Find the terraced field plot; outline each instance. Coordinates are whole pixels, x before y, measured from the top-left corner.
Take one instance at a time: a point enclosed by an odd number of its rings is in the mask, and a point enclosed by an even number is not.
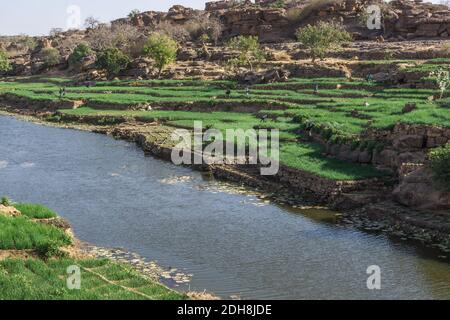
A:
[[[154,300],[158,299],[169,300],[187,298],[184,294],[178,293],[168,289],[154,280],[150,280],[123,264],[119,264],[108,260],[84,259],[74,259],[65,257],[60,249],[72,244],[72,238],[61,229],[39,222],[39,219],[56,218],[56,214],[51,210],[41,205],[27,204],[18,204],[14,206],[20,210],[23,215],[14,217],[0,215],[0,300],[22,300],[81,299],[85,300],[94,299]],[[69,275],[66,270],[70,266],[77,266],[81,269],[82,283],[80,290],[71,290],[67,287],[66,280]]]
[[[59,81],[30,79],[0,83],[0,94],[5,93],[26,97],[31,100],[58,101],[61,82],[67,86],[64,99],[75,100],[83,100],[85,106],[74,110],[60,110],[64,115],[128,118],[135,118],[146,121],[158,120],[175,127],[191,128],[196,120],[203,120],[203,126],[223,130],[230,128],[275,128],[280,130],[281,148],[280,157],[283,164],[311,172],[330,179],[345,180],[360,179],[384,175],[370,166],[350,164],[326,157],[323,146],[302,141],[300,129],[313,129],[318,131],[328,140],[339,143],[340,139],[350,139],[358,141],[360,134],[370,127],[381,129],[390,129],[398,122],[450,126],[450,109],[445,106],[446,96],[443,100],[433,101],[429,97],[439,94],[436,90],[422,89],[386,88],[377,83],[357,79],[351,81],[344,78],[318,78],[316,79],[295,79],[279,83],[255,85],[248,89],[230,81],[168,80],[117,81],[99,82],[88,85],[71,85],[68,79]],[[417,109],[403,115],[402,110],[406,103],[416,103]],[[374,143],[360,143],[361,147],[371,146],[372,152],[375,147]],[[196,106],[195,111],[184,111],[186,106]],[[148,105],[152,106],[152,110],[147,111]],[[105,108],[109,103],[113,107]],[[129,110],[138,108],[142,110]]]

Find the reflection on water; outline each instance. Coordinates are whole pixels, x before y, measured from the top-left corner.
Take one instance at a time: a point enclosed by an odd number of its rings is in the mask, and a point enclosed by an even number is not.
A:
[[[334,224],[335,213],[317,209],[303,210],[278,206],[252,192],[206,178],[199,173],[145,156],[132,144],[101,135],[78,131],[45,127],[19,121],[6,117],[0,117],[0,195],[7,194],[17,201],[38,202],[48,205],[70,220],[78,237],[100,246],[125,248],[169,268],[177,268],[184,273],[193,274],[191,289],[211,291],[225,297],[233,295],[245,298],[280,298],[297,299],[320,298],[334,299],[357,298],[361,299],[374,298],[401,299],[412,298],[450,298],[450,270],[448,262],[430,256],[428,252],[400,241],[394,241],[382,235],[364,233]],[[382,272],[382,290],[371,291],[366,288],[366,268],[371,265],[380,265]]]

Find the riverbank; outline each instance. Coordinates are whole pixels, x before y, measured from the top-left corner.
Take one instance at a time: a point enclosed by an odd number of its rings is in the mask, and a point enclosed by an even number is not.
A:
[[[184,291],[179,293],[170,287],[189,282],[189,276],[176,270],[163,268],[152,262],[147,262],[140,256],[123,250],[102,248],[81,242],[75,236],[68,222],[46,207],[33,204],[12,204],[7,198],[3,198],[0,207],[0,227],[2,231],[0,246],[0,298],[13,300],[44,299],[88,299],[103,300],[107,299],[132,300],[174,300],[195,299],[208,300],[217,298],[210,294]],[[73,272],[78,272],[80,283],[75,278]]]
[[[373,201],[367,202],[364,206],[348,207],[342,206],[342,202],[324,202],[324,196],[320,201],[309,193],[292,193],[289,189],[284,187],[282,181],[264,180],[257,176],[229,167],[224,166],[213,168],[203,166],[194,168],[203,170],[207,169],[218,178],[222,178],[252,187],[252,189],[259,191],[261,198],[276,203],[300,208],[304,207],[325,206],[329,208],[342,208],[340,223],[354,226],[357,228],[372,232],[381,232],[402,239],[410,239],[423,245],[436,248],[443,252],[443,256],[450,251],[450,218],[444,213],[416,211],[399,205],[390,200],[376,201],[376,197],[372,194],[357,193],[342,195],[350,200],[350,204],[359,196],[359,202],[366,201],[371,196]],[[148,154],[169,161],[172,147],[168,144],[170,133],[174,128],[156,123],[152,124],[135,122],[116,125],[96,125],[85,123],[66,123],[46,121],[48,114],[41,115],[22,110],[17,110],[13,113],[11,109],[7,112],[3,110],[2,114],[16,117],[22,120],[58,127],[82,130],[105,134],[118,138],[135,142]]]

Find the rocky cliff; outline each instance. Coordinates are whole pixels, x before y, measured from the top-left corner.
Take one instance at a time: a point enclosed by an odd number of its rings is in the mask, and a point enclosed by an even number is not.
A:
[[[277,1],[269,0],[258,0],[254,3],[249,1],[243,2],[222,0],[207,3],[204,11],[174,5],[168,12],[157,12],[151,11],[138,14],[132,18],[118,19],[112,23],[128,23],[141,27],[153,27],[161,22],[168,22],[172,24],[181,25],[198,18],[206,19],[210,17],[217,17],[223,24],[223,39],[238,35],[254,35],[259,37],[262,42],[277,42],[295,39],[295,32],[296,28],[322,19],[327,20],[334,19],[342,21],[349,31],[353,32],[356,38],[363,39],[369,39],[381,35],[385,38],[397,38],[402,39],[442,37],[447,38],[450,32],[450,12],[448,6],[429,3],[424,3],[420,0],[394,0],[388,4],[381,0],[308,0],[292,1],[284,5]],[[381,29],[369,30],[366,25],[367,17],[366,8],[371,4],[379,5],[382,15]]]

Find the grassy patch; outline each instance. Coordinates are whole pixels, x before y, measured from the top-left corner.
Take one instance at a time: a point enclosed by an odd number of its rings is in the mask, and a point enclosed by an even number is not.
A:
[[[46,261],[34,259],[24,260],[8,259],[0,262],[0,299],[9,300],[153,300],[175,300],[186,299],[185,295],[171,290],[142,276],[126,266],[106,260],[91,260],[53,259]],[[67,273],[67,268],[74,265],[81,268],[81,290],[69,290],[66,285]]]
[[[56,246],[62,246],[71,244],[71,238],[61,230],[49,225],[45,225],[30,221],[28,217],[10,217],[0,216],[0,249],[16,249],[21,250],[25,249],[48,248]]]
[[[42,205],[37,204],[23,203],[17,203],[19,204],[14,204],[14,207],[21,211],[22,215],[24,215],[30,218],[37,219],[42,219],[53,218],[57,216],[55,212],[48,208]]]

